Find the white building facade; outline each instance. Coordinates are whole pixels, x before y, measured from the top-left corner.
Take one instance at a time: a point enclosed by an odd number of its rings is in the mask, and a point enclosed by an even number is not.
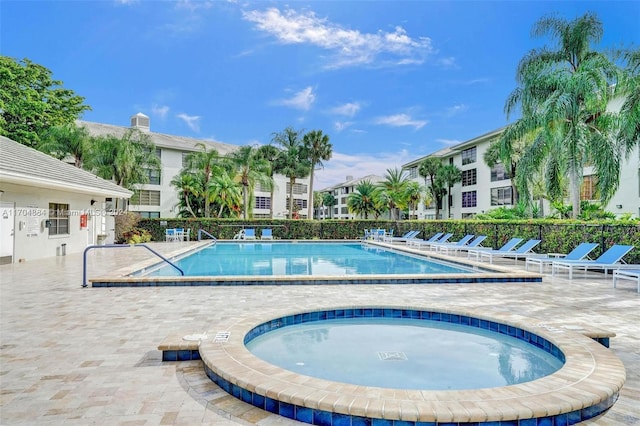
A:
[[[315,219],[355,219],[361,217],[349,211],[348,204],[349,195],[355,192],[357,185],[365,181],[370,181],[374,186],[385,179],[380,176],[376,175],[370,175],[356,179],[352,176],[347,176],[345,181],[336,185],[318,191],[323,195],[328,193],[334,196],[336,204],[330,207],[322,205],[318,210],[316,208]],[[388,219],[388,213],[383,216]]]
[[[178,215],[178,201],[177,188],[171,185],[171,181],[177,176],[185,165],[188,154],[202,151],[202,144],[209,150],[214,149],[221,155],[225,155],[237,150],[239,146],[212,141],[157,133],[150,131],[150,119],[146,115],[139,113],[131,117],[131,127],[127,127],[82,121],[77,122],[78,126],[85,127],[91,135],[96,136],[113,135],[121,138],[130,128],[138,129],[148,135],[156,147],[156,153],[159,157],[161,164],[160,174],[149,174],[150,182],[140,186],[128,207],[129,211],[138,212],[142,217],[151,218],[172,218]],[[288,179],[281,175],[274,176],[275,186],[272,200],[270,191],[258,185],[254,191],[255,199],[255,205],[253,211],[253,218],[270,218],[271,204],[273,204],[273,218],[288,218]],[[297,179],[294,188],[294,201],[300,209],[298,213],[301,218],[306,218],[308,201],[308,179]]]

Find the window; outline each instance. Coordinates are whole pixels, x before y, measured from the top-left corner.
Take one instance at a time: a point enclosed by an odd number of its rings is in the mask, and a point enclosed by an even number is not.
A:
[[[462,206],[463,208],[470,207],[476,207],[477,205],[477,191],[470,191],[466,192],[462,192]]]
[[[348,208],[346,207],[342,207],[341,210],[341,214],[345,215],[348,214]]]
[[[475,169],[466,170],[462,171],[462,186],[466,186],[475,185],[477,184],[477,169],[473,168]]]
[[[271,207],[271,198],[269,197],[256,196],[255,199],[255,208],[258,209],[270,209]]]
[[[271,191],[271,190],[267,184],[256,182],[255,187],[255,191],[258,192],[265,192],[270,193]]]
[[[147,169],[148,182],[149,184],[158,185],[160,184],[160,170]]]
[[[595,200],[599,198],[597,192],[597,178],[594,174],[589,176],[583,176],[583,182],[581,187],[580,200]]]
[[[160,212],[148,211],[139,211],[135,213],[139,214],[142,218],[160,218]]]
[[[340,201],[340,204],[347,204],[347,201],[348,197],[342,197]]]
[[[477,151],[477,147],[473,147],[462,151],[461,155],[462,157],[462,165],[470,164],[476,162]]]
[[[293,193],[296,194],[305,194],[308,192],[307,185],[305,184],[295,183],[293,186]],[[290,183],[291,182],[287,182],[286,186],[286,190],[288,194],[289,193]]]
[[[418,167],[416,166],[412,167],[408,170],[408,178],[413,179],[417,178],[418,176]]]
[[[140,190],[135,192],[135,193],[131,199],[131,204],[135,205],[139,205],[160,206],[160,191],[154,190]]]
[[[49,235],[69,235],[69,205],[67,204],[49,203],[49,221],[50,225],[49,230]]]
[[[498,163],[491,168],[491,181],[493,182],[503,180],[510,179],[510,175],[509,174],[506,170],[504,164],[500,163]]]
[[[306,209],[308,205],[306,199],[298,199],[294,198],[294,203],[301,209]],[[289,205],[289,198],[287,198],[286,202],[287,208]]]
[[[506,187],[491,188],[491,206],[496,206],[513,205],[513,199],[512,186]]]

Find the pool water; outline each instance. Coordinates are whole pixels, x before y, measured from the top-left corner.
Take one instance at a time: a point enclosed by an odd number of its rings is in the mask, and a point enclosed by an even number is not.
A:
[[[328,380],[360,385],[391,388],[433,390],[472,389],[498,387],[522,383],[549,375],[561,368],[564,362],[548,352],[513,337],[473,327],[436,321],[393,318],[351,318],[319,321],[286,326],[258,336],[246,343],[247,348],[255,355],[273,364],[296,373]]]
[[[218,243],[173,262],[184,271],[186,276],[273,276],[277,275],[324,276],[359,275],[414,274],[472,274],[472,270],[433,261],[417,256],[413,256],[359,243],[266,243],[262,242],[252,243]],[[153,276],[174,276],[178,273],[167,265],[147,275]]]

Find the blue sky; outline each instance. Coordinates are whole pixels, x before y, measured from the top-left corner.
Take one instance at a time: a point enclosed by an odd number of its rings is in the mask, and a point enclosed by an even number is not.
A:
[[[93,110],[84,114],[83,120],[128,126],[130,116],[140,111],[150,116],[152,131],[241,145],[269,143],[273,134],[289,126],[306,131],[319,129],[329,136],[335,154],[316,175],[315,190],[344,181],[347,176],[383,175],[385,170],[506,125],[503,102],[515,86],[514,72],[519,61],[530,49],[548,44],[548,40],[530,37],[531,26],[542,16],[552,14],[571,20],[589,11],[595,12],[604,24],[604,36],[598,48],[640,46],[640,1],[321,1],[259,2],[187,0],[175,1],[112,0],[94,1],[0,1],[0,53],[8,57],[27,58],[52,70],[54,77],[83,97]]]

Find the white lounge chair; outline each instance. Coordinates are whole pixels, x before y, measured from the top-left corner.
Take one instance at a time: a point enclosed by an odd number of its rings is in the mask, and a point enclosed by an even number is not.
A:
[[[516,261],[521,258],[525,258],[532,255],[531,250],[540,244],[541,240],[535,239],[530,239],[521,246],[516,249],[507,251],[493,250],[479,251],[479,258],[481,261],[485,258],[489,258],[490,263],[492,264],[494,257],[501,258],[512,258]]]
[[[582,270],[586,271],[590,269],[602,270],[605,274],[609,271],[625,268],[624,264],[619,263],[625,255],[635,247],[630,245],[613,245],[595,260],[578,260],[574,261],[566,260],[559,260],[552,262],[552,276],[555,276],[556,269],[557,270],[567,269],[569,273],[569,279],[572,279],[574,269]],[[626,269],[633,269],[632,265],[627,265]]]
[[[493,251],[506,252],[516,249],[514,248],[524,240],[516,237],[511,239],[501,247],[499,249],[495,250],[492,248],[481,247],[477,247],[473,249],[467,250],[467,257],[469,258],[473,256],[478,260],[481,252],[486,251]]]
[[[554,261],[563,260],[583,260],[600,244],[596,243],[581,243],[568,253],[567,254],[555,253],[550,253],[543,256],[530,256],[526,258],[525,265],[525,270],[529,270],[529,265],[539,265],[539,272],[542,273],[545,266],[550,266]]]
[[[617,281],[621,279],[626,280],[637,281],[637,290],[640,294],[640,269],[618,269],[613,271],[613,287],[616,288],[617,286]],[[636,265],[636,266],[640,268],[640,265]]]
[[[261,237],[262,240],[273,240],[272,229],[270,228],[266,228],[262,230]]]

